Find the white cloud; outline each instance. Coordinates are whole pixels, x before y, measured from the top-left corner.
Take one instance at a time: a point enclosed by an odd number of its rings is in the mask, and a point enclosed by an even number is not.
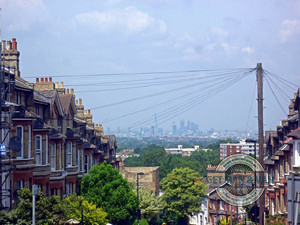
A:
[[[78,24],[86,26],[92,27],[97,30],[106,31],[124,29],[125,31],[137,33],[147,30],[154,30],[157,32],[162,33],[166,32],[167,27],[163,21],[156,20],[147,14],[142,12],[138,10],[134,7],[126,7],[128,8],[105,12],[99,12],[97,11],[86,13],[76,15],[75,18]]]
[[[221,43],[221,45],[224,51],[229,54],[232,54],[237,52],[237,47],[236,47],[225,42]]]
[[[19,0],[0,0],[0,4],[2,9],[3,16],[7,22],[7,29],[10,30],[26,30],[30,29],[33,24],[43,21],[48,15],[48,11],[43,1],[41,0],[25,0],[27,1]]]
[[[229,32],[222,28],[216,27],[212,27],[210,30],[210,35],[211,35],[213,39],[224,40],[228,37]]]
[[[294,38],[298,38],[298,35],[300,35],[300,21],[298,20],[286,20],[282,22],[281,27],[279,33],[279,38],[281,42],[288,42],[294,40]]]
[[[249,54],[254,53],[254,49],[250,47],[245,47],[241,49],[243,53],[244,52],[245,52]]]

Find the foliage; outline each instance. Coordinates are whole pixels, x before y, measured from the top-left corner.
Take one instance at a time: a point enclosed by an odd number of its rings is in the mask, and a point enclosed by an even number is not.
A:
[[[63,199],[62,204],[65,210],[66,214],[65,220],[72,219],[76,219],[74,220],[81,221],[82,218],[85,225],[106,225],[108,221],[106,218],[107,214],[107,213],[102,210],[101,208],[97,208],[93,203],[90,203],[83,198],[82,196],[73,195],[71,196],[66,197],[68,198]],[[83,219],[82,217],[83,214]]]
[[[188,167],[198,172],[201,176],[205,176],[206,174],[205,166],[208,164],[212,164],[216,165],[220,162],[219,155],[219,150],[214,150],[205,152],[201,150],[195,152],[189,157],[183,157],[180,155],[167,155],[164,149],[159,146],[155,145],[150,145],[141,150],[141,154],[140,157],[130,157],[125,160],[125,164],[127,167],[146,166],[159,166],[160,173],[159,174],[159,178],[160,180],[167,176],[167,174],[171,172],[174,168],[181,168]]]
[[[139,220],[139,225],[148,225],[148,224],[147,220],[142,218],[143,219]],[[137,220],[135,220],[133,224],[133,225],[137,225]]]
[[[60,205],[60,199],[58,196],[54,196],[44,197],[43,193],[40,190],[36,196],[35,212],[36,224],[56,224],[59,222],[59,218],[55,215],[62,215],[63,211]],[[17,223],[25,224],[31,224],[32,222],[32,193],[28,188],[24,188],[18,191],[19,197],[20,202],[15,212],[17,218]],[[27,221],[26,223],[23,221]]]
[[[101,166],[95,165],[92,167],[88,174],[83,177],[81,185],[81,190],[82,194],[86,200],[95,204],[99,207],[103,208],[105,212],[107,212],[109,221],[114,224],[120,224],[124,225],[132,223],[136,217],[137,207],[137,196],[133,192],[128,181],[122,177],[118,170],[113,168],[111,165],[105,162],[100,165]]]
[[[74,196],[61,200],[58,196],[54,196],[44,197],[43,193],[40,190],[36,196],[36,207],[35,212],[36,220],[36,224],[48,224],[46,225],[62,224],[69,219],[73,219],[80,220],[81,216],[81,209],[83,208],[85,212],[84,215],[84,220],[85,224],[96,224],[105,225],[108,221],[105,219],[106,213],[101,210],[96,208],[96,206],[89,203],[81,197]],[[32,225],[32,193],[28,188],[24,188],[18,191],[19,197],[19,203],[16,209],[9,212],[4,211],[0,211],[0,224],[6,224],[8,225],[13,224]]]
[[[200,181],[199,174],[193,170],[189,168],[174,168],[160,183],[160,184],[164,193],[162,197],[164,210],[168,217],[175,220],[180,221],[185,221],[180,224],[186,223],[188,216],[192,215],[193,212],[197,212],[200,210],[201,202],[201,197],[206,196],[205,190],[206,186]]]
[[[230,225],[230,218],[225,219],[227,218],[225,217],[220,221],[220,225]]]
[[[162,199],[158,196],[156,196],[154,192],[152,190],[144,189],[146,188],[142,186],[139,190],[139,206],[141,210],[141,214],[142,218],[145,218],[149,223],[154,217],[158,217],[157,216],[162,209]]]

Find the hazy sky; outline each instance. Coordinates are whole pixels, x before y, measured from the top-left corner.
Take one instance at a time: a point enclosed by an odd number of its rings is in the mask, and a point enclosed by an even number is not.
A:
[[[103,123],[104,129],[110,127],[112,131],[118,127],[124,129],[138,121],[148,121],[140,126],[155,125],[155,113],[158,127],[171,128],[173,123],[179,125],[180,119],[189,120],[198,124],[202,130],[212,128],[219,129],[257,130],[256,114],[255,72],[227,89],[228,84],[223,80],[224,86],[217,86],[218,79],[213,83],[206,84],[197,78],[226,73],[216,69],[254,68],[258,62],[262,63],[264,69],[300,87],[299,63],[300,43],[300,1],[296,0],[255,0],[251,1],[231,0],[135,0],[131,1],[119,0],[0,0],[2,20],[2,39],[17,39],[20,56],[21,77],[34,83],[36,77],[53,77],[54,82],[64,82],[65,88],[75,88],[76,99],[82,98],[85,109],[91,109],[95,123]],[[267,91],[268,86],[265,82],[264,121],[266,130],[275,129],[281,120],[287,117],[289,100],[274,99],[272,91]],[[291,99],[297,88],[293,90],[283,90]],[[222,92],[214,95],[209,87]],[[199,96],[206,100],[191,100]],[[168,117],[162,117],[162,113],[168,113]],[[195,70],[207,70],[200,72],[191,73]],[[195,79],[188,80],[193,75]]]

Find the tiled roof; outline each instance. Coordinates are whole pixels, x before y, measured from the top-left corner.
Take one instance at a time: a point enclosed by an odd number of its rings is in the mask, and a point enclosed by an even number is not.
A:
[[[286,144],[291,143],[291,142],[293,139],[294,138],[290,137],[283,142]]]
[[[66,112],[64,113],[68,113],[69,111],[70,103],[71,105],[72,95],[70,94],[60,94],[59,97],[60,98],[63,109]]]
[[[15,86],[18,88],[25,90],[32,91],[33,89],[34,88],[30,85],[31,84],[20,77],[16,76],[15,77]]]
[[[270,159],[266,159],[264,162],[265,165],[274,165],[275,162],[274,161]]]
[[[298,127],[298,128],[294,130],[288,134],[289,137],[293,137],[297,139],[300,139],[300,127]]]
[[[44,103],[50,104],[51,103],[51,99],[50,97],[46,97],[46,96],[36,91],[34,91],[34,100],[37,101]]]

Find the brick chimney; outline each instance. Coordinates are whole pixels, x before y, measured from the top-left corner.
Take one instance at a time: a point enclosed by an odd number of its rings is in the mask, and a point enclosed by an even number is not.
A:
[[[76,101],[77,115],[79,118],[84,119],[84,106],[82,104],[82,99],[79,99],[79,104],[77,100]]]
[[[64,84],[62,81],[60,84],[60,87],[57,87],[55,88],[59,94],[65,94],[65,91]]]
[[[1,53],[4,58],[4,66],[11,69],[10,70],[17,76],[20,77],[19,59],[20,53],[17,49],[17,43],[16,38],[13,38],[12,41],[8,40],[6,41],[2,41],[2,46]]]
[[[90,111],[90,108],[89,110],[85,110],[84,118],[88,126],[89,125],[90,127],[94,127],[94,123],[92,121],[92,115]]]
[[[42,77],[41,77],[39,81],[39,78],[36,78],[36,83],[34,85],[34,89],[40,91],[53,90],[55,89],[55,85],[52,81],[52,77],[44,77],[46,78]]]

